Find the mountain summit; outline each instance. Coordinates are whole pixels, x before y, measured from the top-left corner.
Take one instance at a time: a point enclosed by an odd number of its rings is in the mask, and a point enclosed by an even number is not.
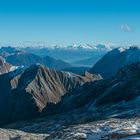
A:
[[[140,49],[137,47],[130,47],[129,49],[119,48],[117,48],[109,52],[98,61],[90,70],[91,73],[96,73],[101,74],[101,76],[105,78],[109,78],[115,75],[120,68],[126,65],[127,65],[138,62],[140,61]]]
[[[31,66],[25,70],[20,72],[20,73],[14,75],[15,72],[13,72],[6,74],[0,76],[0,92],[1,90],[0,99],[3,99],[0,103],[0,124],[9,122],[10,121],[15,121],[29,118],[33,118],[38,115],[42,112],[43,108],[47,107],[47,104],[51,103],[55,104],[61,101],[61,97],[68,92],[72,91],[76,88],[83,85],[84,83],[89,82],[94,80],[98,80],[98,77],[93,76],[89,74],[87,72],[85,76],[80,76],[72,73],[53,70],[53,69],[46,68],[45,66],[38,64],[36,64]]]

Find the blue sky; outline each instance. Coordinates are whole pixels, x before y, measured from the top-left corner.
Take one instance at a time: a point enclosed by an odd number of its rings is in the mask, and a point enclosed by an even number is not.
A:
[[[112,43],[117,45],[126,44],[140,44],[140,38],[139,40],[140,32],[140,0],[0,0],[0,45],[10,44],[39,43],[41,42],[49,45],[54,44],[72,44],[76,43],[80,44],[87,43],[93,44],[100,43]]]

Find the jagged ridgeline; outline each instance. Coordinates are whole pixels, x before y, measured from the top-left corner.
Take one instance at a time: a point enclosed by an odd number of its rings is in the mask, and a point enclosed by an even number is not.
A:
[[[140,111],[139,101],[140,103],[140,63],[139,61],[140,51],[138,47],[132,47],[128,49],[118,48],[111,51],[98,61],[88,72],[85,70],[82,75],[75,74],[68,71],[69,67],[67,68],[67,72],[46,67],[46,66],[39,63],[31,64],[38,61],[34,61],[25,66],[20,58],[21,65],[16,66],[7,62],[8,57],[13,58],[13,56],[25,56],[28,61],[31,56],[35,60],[34,56],[22,51],[13,49],[8,52],[3,52],[2,51],[0,61],[0,125],[9,128],[14,128],[20,130],[37,132],[41,133],[45,133],[42,137],[53,139],[54,138],[58,138],[57,133],[61,139],[67,139],[67,136],[71,133],[71,138],[83,137],[90,138],[89,134],[85,129],[84,125],[91,130],[93,129],[93,124],[100,130],[99,134],[103,132],[101,125],[106,129],[105,124],[108,124],[109,129],[116,129],[114,124],[112,125],[115,121],[117,126],[123,128],[128,126],[118,119],[122,119],[126,122],[129,117],[130,128],[133,129],[132,122],[137,118],[135,124],[136,125],[134,134],[137,134],[138,126],[137,122],[139,122]],[[79,129],[85,133],[82,136],[78,134],[74,135],[75,130],[78,133]],[[89,133],[94,133],[92,137],[95,137],[95,129]],[[109,138],[108,130],[104,136]],[[11,131],[16,135],[20,133],[20,132]],[[104,125],[102,122],[98,123],[101,119],[105,121]],[[120,134],[117,134],[116,138],[120,138]],[[4,132],[5,135],[5,130],[1,129],[0,132]],[[115,135],[111,133],[111,139]],[[46,135],[46,130],[50,134]],[[118,118],[115,120],[111,120],[113,118]],[[19,121],[27,121],[25,122],[17,122]],[[7,131],[11,136],[11,132]],[[63,134],[59,132],[63,130]],[[130,134],[127,129],[127,134]],[[78,67],[76,69],[77,72]]]
[[[19,72],[19,70],[17,73],[17,70],[0,76],[0,92],[1,90],[0,98],[3,99],[0,103],[0,113],[1,123],[20,120],[30,118],[34,118],[34,117],[39,115],[43,109],[44,108],[46,107],[48,103],[52,103],[56,104],[60,101],[62,96],[68,92],[72,91],[79,86],[82,86],[84,83],[99,79],[101,78],[99,76],[95,77],[91,75],[86,74],[85,76],[80,76],[72,73],[66,72],[57,71],[52,69],[46,68],[45,66],[36,64],[37,65],[33,65],[25,70]]]

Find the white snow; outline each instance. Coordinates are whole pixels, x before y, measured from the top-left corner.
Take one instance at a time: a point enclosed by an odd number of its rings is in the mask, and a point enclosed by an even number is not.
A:
[[[10,77],[13,77],[17,75],[23,70],[24,66],[23,65],[21,66],[12,66],[9,73],[8,73]]]
[[[80,139],[86,139],[87,137],[88,136],[84,133],[77,133],[73,136]]]
[[[114,48],[112,44],[108,43],[108,44],[101,43],[103,44],[98,43],[100,44],[88,44],[84,43],[86,44],[79,44],[65,45],[57,44],[59,45],[49,45],[51,46],[43,45],[35,45],[35,47],[32,46],[32,48],[36,48],[41,49],[46,48],[51,49],[55,49],[53,50],[57,49],[72,50],[92,50],[90,51],[94,50],[93,51],[97,50],[101,50],[101,48],[98,48],[98,45],[105,45],[104,51],[105,49],[108,50],[112,50],[112,48]],[[25,48],[25,47],[26,46],[22,47]]]
[[[118,49],[120,52],[121,53],[125,51],[126,49],[121,47],[121,48]]]
[[[73,77],[72,73],[68,72],[66,72],[68,75],[68,77]]]
[[[19,68],[19,66],[11,66],[9,72],[13,71]]]

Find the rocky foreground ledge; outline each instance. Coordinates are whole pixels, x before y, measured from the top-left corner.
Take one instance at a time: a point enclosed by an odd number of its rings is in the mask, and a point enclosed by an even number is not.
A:
[[[111,140],[116,140],[120,139],[121,140],[134,140],[140,139],[140,120],[139,118],[125,119],[114,119],[114,118],[98,121],[81,124],[77,124],[69,125],[65,122],[68,121],[65,119],[61,121],[58,120],[53,118],[53,121],[50,120],[46,120],[45,118],[32,122],[21,122],[7,126],[7,128],[1,129],[0,130],[0,140]]]

